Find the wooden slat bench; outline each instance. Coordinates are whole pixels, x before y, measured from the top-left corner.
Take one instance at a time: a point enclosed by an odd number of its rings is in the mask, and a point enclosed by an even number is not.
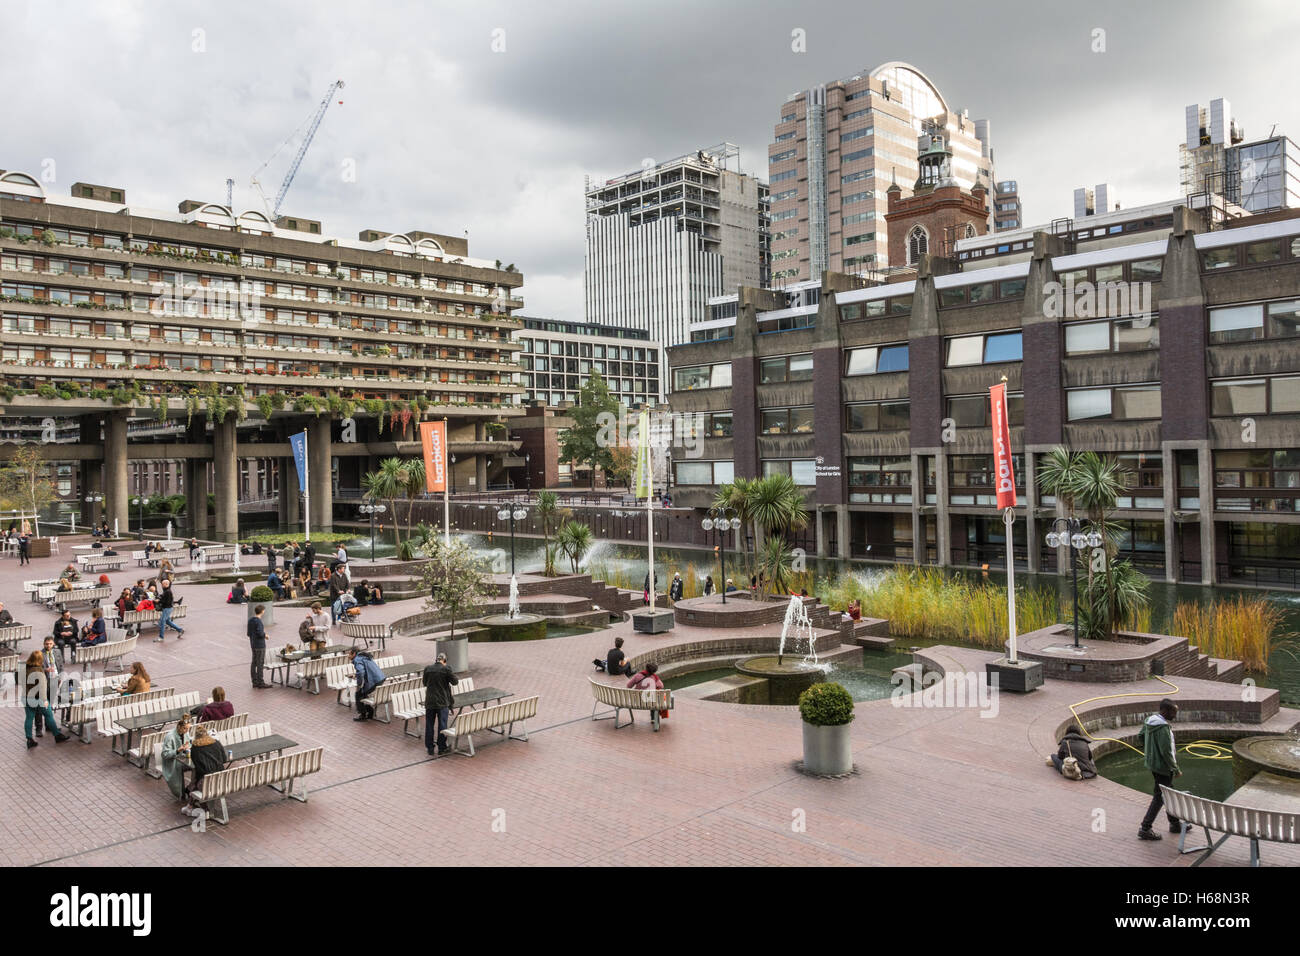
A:
[[[0,627],[0,645],[16,650],[19,643],[28,640],[32,637],[32,624],[14,624],[7,626]]]
[[[1202,827],[1207,833],[1207,842],[1204,846],[1185,847],[1187,832],[1185,825],[1180,835],[1179,854],[1206,851],[1193,865],[1199,865],[1230,836],[1240,836],[1250,840],[1250,866],[1260,866],[1259,844],[1261,840],[1282,843],[1300,843],[1300,812],[1273,811],[1246,807],[1207,799],[1161,785],[1166,811],[1185,823]],[[1211,843],[1211,832],[1223,834],[1217,841]]]
[[[198,690],[181,694],[154,698],[144,695],[140,695],[142,699],[136,700],[134,696],[121,699],[127,702],[109,707],[102,707],[95,713],[96,734],[113,738],[115,753],[117,739],[127,735],[129,731],[115,723],[119,719],[166,712],[178,709],[188,709],[196,706],[200,703]]]
[[[426,688],[420,686],[402,691],[392,697],[392,716],[403,721],[403,735],[421,737],[420,722],[426,714],[425,702],[427,694]],[[453,693],[474,691],[474,682],[472,677],[460,677],[454,686]],[[415,721],[416,729],[413,733],[408,729],[411,721]]]
[[[123,614],[122,622],[130,634],[138,635],[145,624],[157,624],[161,617],[161,610],[154,609],[141,611],[128,611]],[[172,620],[180,619],[187,616],[186,606],[182,604],[175,604],[172,610]]]
[[[101,644],[76,648],[76,656],[75,663],[82,665],[83,672],[89,669],[90,665],[94,663],[103,663],[106,670],[110,664],[116,664],[118,670],[124,669],[121,659],[135,650],[137,639],[134,635],[123,640],[117,641],[111,641]]]
[[[593,706],[592,721],[614,718],[616,730],[631,725],[634,721],[634,712],[638,710],[650,711],[653,729],[657,732],[660,728],[660,711],[672,709],[674,703],[671,690],[644,690],[614,686],[589,678],[595,702]],[[623,709],[629,712],[629,720],[625,723],[619,723],[618,716]],[[613,709],[612,713],[597,714],[597,710],[602,704]]]
[[[311,750],[297,751],[277,757],[229,768],[204,777],[201,786],[203,791],[191,793],[192,798],[203,807],[206,815],[210,805],[217,804],[220,808],[219,815],[213,814],[211,818],[224,826],[229,820],[227,798],[237,793],[282,784],[284,796],[303,802],[307,802],[307,789],[302,781],[304,776],[321,771],[323,746]],[[298,792],[293,791],[295,782],[299,784]]]
[[[88,726],[95,721],[100,710],[130,703],[175,696],[175,688],[164,687],[125,697],[121,695],[120,688],[109,688],[97,695],[78,697],[68,707],[64,722],[69,726],[75,728],[75,733],[85,743],[89,744],[92,739]],[[127,675],[121,675],[123,686]]]
[[[539,697],[533,696],[514,700],[488,707],[463,711],[456,716],[454,725],[443,732],[444,737],[452,741],[452,752],[472,757],[476,755],[472,733],[506,727],[504,732],[508,739],[527,740],[526,720],[536,716]],[[523,726],[522,736],[515,735],[513,728],[517,722]],[[469,749],[463,751],[459,748],[463,740]]]
[[[120,571],[124,567],[126,558],[120,554],[112,555],[92,554],[78,556],[77,561],[81,568],[88,573],[99,573],[107,571]]]
[[[353,664],[346,661],[346,655],[343,662],[327,666],[325,677],[327,689],[336,690],[336,703],[343,706],[351,706],[351,697],[345,702],[343,698],[344,691],[349,691],[355,687],[355,670]],[[402,655],[394,655],[389,657],[373,659],[381,671],[388,667],[398,666],[404,663]]]
[[[373,640],[378,642],[380,651],[384,651],[387,639],[392,635],[390,625],[379,623],[365,623],[346,621],[341,625],[344,636],[354,639],[360,639],[365,641],[368,648]]]
[[[171,732],[171,727],[143,733],[139,746],[129,751],[128,758],[152,777],[157,778],[161,777],[161,747],[166,735]],[[201,723],[214,736],[221,731],[247,726],[248,714],[240,714],[233,717]]]
[[[418,674],[412,674],[386,680],[375,688],[369,697],[362,699],[362,703],[373,709],[377,719],[384,723],[391,722],[393,697],[405,690],[413,689],[422,686],[422,676]],[[382,707],[384,713],[384,717],[378,717],[378,710]]]

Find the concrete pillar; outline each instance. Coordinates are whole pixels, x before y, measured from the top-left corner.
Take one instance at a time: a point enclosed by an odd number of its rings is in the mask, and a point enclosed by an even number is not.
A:
[[[913,565],[918,566],[924,563],[927,547],[924,515],[921,510],[925,503],[924,484],[924,475],[920,455],[913,453],[911,457],[911,478],[912,496],[911,509]]]
[[[312,530],[332,531],[332,476],[331,472],[332,452],[330,421],[325,416],[310,419],[307,430],[308,434],[310,517]]]
[[[942,449],[936,449],[933,455],[936,473],[936,564],[942,567],[951,566],[951,521],[949,509],[949,478],[946,452]]]
[[[835,509],[835,516],[837,523],[837,532],[838,558],[847,559],[851,554],[851,517],[849,509],[844,505],[837,505]]]
[[[104,471],[105,491],[104,514],[111,528],[116,520],[119,532],[125,533],[129,527],[130,505],[130,495],[128,485],[127,414],[124,410],[107,413],[104,420]]]
[[[821,506],[817,506],[813,512],[813,519],[815,523],[816,557],[824,559],[827,555],[827,549],[825,529],[825,516]]]
[[[193,458],[186,461],[184,478],[186,499],[186,520],[191,536],[206,537],[210,534],[210,524],[208,510],[208,473],[209,461],[205,458]]]
[[[1201,442],[1197,448],[1198,460],[1198,488],[1202,585],[1214,585],[1216,578],[1216,551],[1214,513],[1214,492],[1215,488],[1212,452],[1208,442]]]
[[[213,451],[215,510],[215,538],[224,541],[234,541],[238,534],[238,466],[236,429],[233,415],[228,415],[224,422],[215,423],[213,429]]]
[[[1038,493],[1036,477],[1036,455],[1026,448],[1024,456],[1026,500],[1025,504],[1026,520],[1026,536],[1028,573],[1038,573],[1041,569],[1041,552],[1036,511],[1038,504]],[[1013,547],[1013,542],[1008,542],[1008,548]]]
[[[292,457],[283,457],[278,459],[279,493],[279,508],[278,513],[280,525],[285,528],[296,528],[301,522],[300,490],[295,462]]]
[[[1163,512],[1164,541],[1166,577],[1167,582],[1175,583],[1179,580],[1181,555],[1178,548],[1179,535],[1175,520],[1174,513],[1178,506],[1177,493],[1177,451],[1165,442],[1162,448],[1162,487],[1164,507]]]

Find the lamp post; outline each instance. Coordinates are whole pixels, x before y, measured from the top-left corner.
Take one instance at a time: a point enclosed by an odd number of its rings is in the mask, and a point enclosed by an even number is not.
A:
[[[1073,613],[1073,646],[1079,649],[1078,606],[1078,578],[1077,553],[1086,547],[1095,548],[1101,546],[1103,539],[1101,533],[1094,528],[1085,533],[1080,519],[1073,517],[1058,517],[1052,523],[1052,530],[1048,532],[1045,539],[1048,546],[1054,549],[1068,544],[1070,551],[1070,561],[1072,573]],[[1066,530],[1059,532],[1055,529],[1063,523]],[[1012,544],[1008,538],[1008,549]]]
[[[449,457],[451,468],[451,476],[452,494],[455,495],[455,466],[457,459],[456,455],[453,452]]]
[[[530,463],[531,457],[530,453],[526,453],[525,456],[527,491],[530,496],[531,494],[531,476]]]
[[[131,499],[131,504],[139,507],[139,527],[138,536],[139,540],[144,540],[144,508],[147,500],[147,496],[140,494]]]
[[[102,494],[95,493],[85,495],[83,499],[85,503],[91,505],[90,512],[91,514],[90,523],[93,532],[94,528],[93,514],[94,504],[103,502],[104,498]],[[76,534],[76,517],[74,512],[72,519],[72,524],[71,533]]]
[[[371,545],[371,558],[372,564],[375,559],[375,516],[384,514],[387,510],[385,505],[381,504],[373,504],[367,503],[361,505],[359,510],[363,514],[369,515],[370,523]]]
[[[511,576],[515,576],[515,521],[521,520],[527,516],[527,512],[523,507],[516,505],[508,505],[497,513],[498,520],[509,521],[511,548]]]
[[[708,514],[700,523],[705,532],[714,531],[716,536],[720,558],[720,589],[722,596],[722,604],[726,603],[725,546],[725,534],[726,530],[739,531],[742,523],[735,508],[724,507],[714,507],[709,509]]]

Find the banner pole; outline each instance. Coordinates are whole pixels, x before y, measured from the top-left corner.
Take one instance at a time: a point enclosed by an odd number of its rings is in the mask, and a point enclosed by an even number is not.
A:
[[[448,465],[448,445],[447,418],[443,417],[443,432],[441,446],[439,450],[442,462],[444,505],[444,544],[450,546],[449,490],[450,483],[447,471]]]
[[[310,459],[307,446],[308,434],[305,428],[303,433],[303,469],[304,485],[303,489],[304,511],[304,543],[310,543]]]
[[[1016,612],[1014,569],[1013,534],[1014,512],[1013,508],[1005,508],[1004,513],[1004,519],[1006,539],[1007,567],[1008,614],[1009,628],[1009,662],[1015,664],[1018,660]]]

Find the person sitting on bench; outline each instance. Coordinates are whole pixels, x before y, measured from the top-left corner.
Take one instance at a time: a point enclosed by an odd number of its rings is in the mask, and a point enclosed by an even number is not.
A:
[[[352,664],[356,673],[356,689],[354,697],[358,713],[353,721],[365,721],[374,718],[374,708],[363,703],[363,699],[369,696],[385,680],[385,676],[368,652],[354,647],[349,652],[349,660]]]

